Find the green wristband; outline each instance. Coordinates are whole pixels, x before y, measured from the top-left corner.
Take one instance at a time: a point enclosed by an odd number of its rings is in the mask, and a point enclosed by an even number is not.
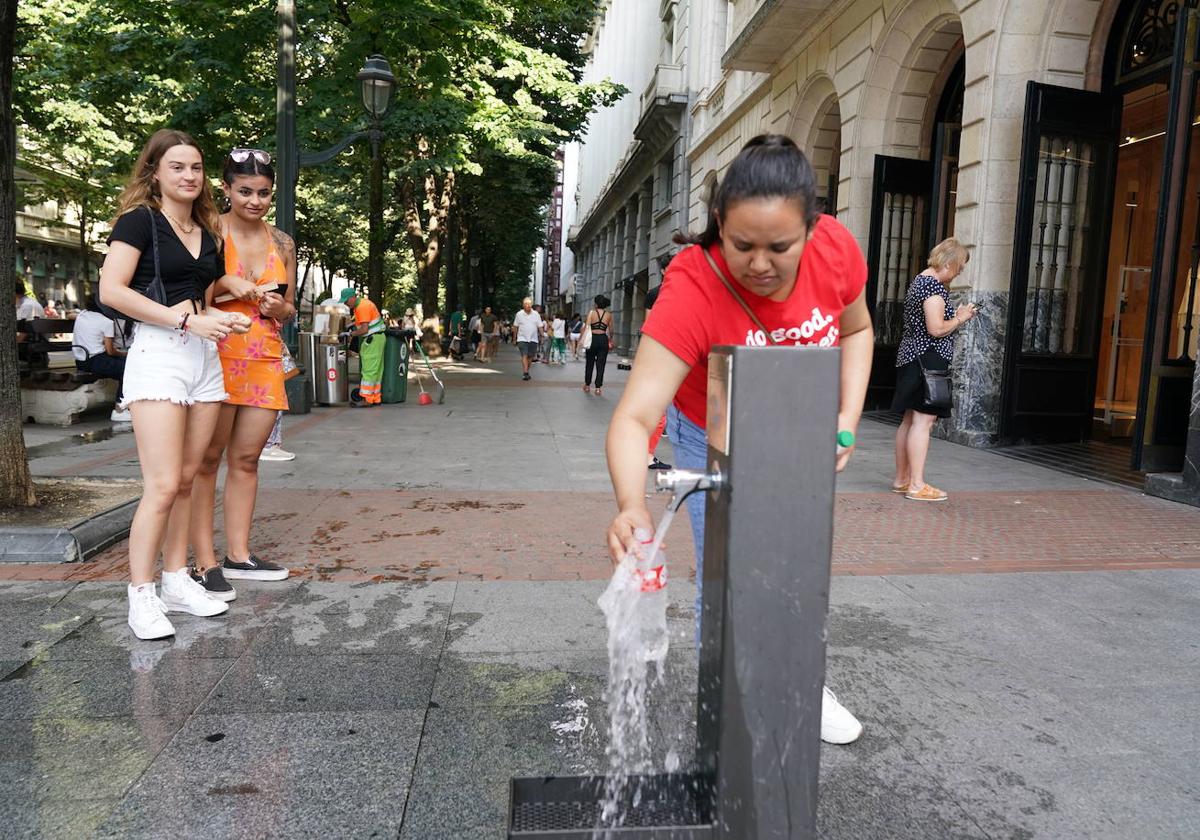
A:
[[[847,449],[853,447],[856,439],[854,433],[848,430],[840,430],[837,435],[837,445],[841,448]]]

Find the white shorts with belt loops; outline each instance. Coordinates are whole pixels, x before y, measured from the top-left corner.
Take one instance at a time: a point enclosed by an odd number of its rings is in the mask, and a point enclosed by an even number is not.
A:
[[[225,388],[221,360],[215,343],[178,329],[140,323],[136,326],[132,345],[129,349],[125,368],[123,397],[120,407],[125,409],[132,403],[144,400],[170,401],[184,406],[200,402],[223,402],[229,398]]]

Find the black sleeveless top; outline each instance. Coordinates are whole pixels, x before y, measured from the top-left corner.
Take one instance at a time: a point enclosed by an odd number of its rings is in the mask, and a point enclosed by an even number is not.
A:
[[[592,323],[590,328],[593,332],[600,331],[606,332],[608,327],[604,320],[604,315],[607,314],[598,308],[597,308],[592,311],[597,314],[598,319]]]

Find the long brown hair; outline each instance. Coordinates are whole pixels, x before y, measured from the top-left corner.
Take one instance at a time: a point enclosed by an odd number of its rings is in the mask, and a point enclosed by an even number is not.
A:
[[[144,206],[161,211],[161,195],[153,176],[162,157],[169,149],[179,145],[191,146],[199,150],[203,166],[203,152],[193,138],[185,132],[173,129],[160,129],[149,138],[135,162],[129,179],[118,200],[116,216],[112,222],[129,211]],[[210,184],[206,178],[197,198],[192,202],[191,218],[212,236],[219,250],[224,240],[219,227],[219,211],[213,198]]]

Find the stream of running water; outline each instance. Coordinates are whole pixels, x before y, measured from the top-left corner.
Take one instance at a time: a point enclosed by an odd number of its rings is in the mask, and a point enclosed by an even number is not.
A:
[[[668,647],[665,629],[665,587],[649,595],[643,588],[644,569],[666,563],[659,551],[676,512],[669,507],[648,545],[643,542],[641,572],[637,558],[627,554],[618,565],[608,586],[598,602],[605,615],[608,634],[609,676],[606,694],[609,716],[610,739],[606,752],[609,765],[601,816],[602,828],[614,828],[625,824],[627,807],[637,808],[641,800],[642,790],[626,791],[631,778],[653,771],[649,739],[649,716],[646,702],[649,688],[661,681]],[[678,769],[678,756],[667,755],[667,770]],[[651,603],[650,597],[657,598],[657,605]],[[651,663],[656,673],[650,675]],[[604,837],[603,830],[594,837]]]

